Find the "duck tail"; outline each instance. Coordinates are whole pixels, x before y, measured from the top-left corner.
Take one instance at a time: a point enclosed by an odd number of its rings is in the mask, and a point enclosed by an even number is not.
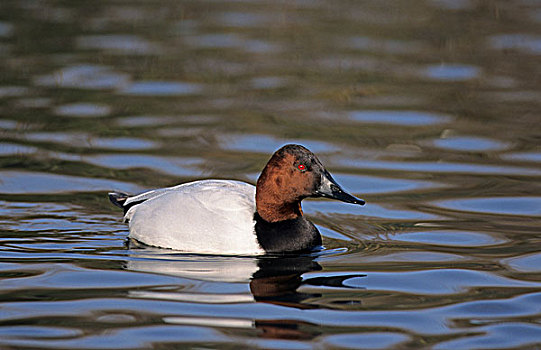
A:
[[[116,206],[120,208],[125,209],[124,205],[126,200],[129,198],[129,195],[121,192],[109,192],[108,195],[110,201]]]

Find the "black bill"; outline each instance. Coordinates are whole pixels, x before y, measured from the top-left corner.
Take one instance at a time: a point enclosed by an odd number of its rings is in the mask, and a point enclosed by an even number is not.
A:
[[[327,171],[324,171],[321,178],[321,182],[319,187],[316,191],[316,196],[334,199],[349,203],[363,205],[365,204],[365,201],[361,199],[355,197],[343,190]]]

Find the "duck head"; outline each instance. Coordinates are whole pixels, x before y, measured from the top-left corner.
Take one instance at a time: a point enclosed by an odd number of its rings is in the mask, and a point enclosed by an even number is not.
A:
[[[314,154],[303,146],[291,144],[282,147],[275,152],[263,170],[257,182],[256,199],[257,212],[265,221],[274,222],[296,218],[302,216],[301,201],[308,197],[322,197],[334,199],[353,204],[364,205],[365,201],[357,198],[343,190]]]

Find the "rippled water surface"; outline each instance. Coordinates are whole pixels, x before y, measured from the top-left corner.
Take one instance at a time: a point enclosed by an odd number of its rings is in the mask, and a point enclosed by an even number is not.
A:
[[[541,347],[541,68],[541,4],[537,1],[442,1],[109,1],[3,0],[0,4],[0,349],[271,348],[424,348],[447,349],[524,348]],[[310,255],[254,258],[192,255],[130,243],[119,211],[109,203],[106,194],[110,189],[133,193],[202,178],[231,178],[254,183],[271,152],[287,142],[301,143],[313,150],[346,189],[367,200],[365,208],[326,200],[305,200],[304,211],[323,233],[325,250]]]

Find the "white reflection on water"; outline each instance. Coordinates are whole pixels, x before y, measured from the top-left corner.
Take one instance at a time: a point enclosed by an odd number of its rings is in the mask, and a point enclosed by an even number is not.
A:
[[[240,318],[229,318],[221,317],[223,318],[207,317],[187,317],[174,316],[170,317],[164,317],[163,321],[170,324],[190,325],[199,326],[205,326],[235,328],[245,328],[250,329],[255,328],[254,321],[248,318],[244,319]]]
[[[156,248],[146,247],[139,252],[136,248],[131,256],[135,259],[128,261],[126,268],[132,271],[148,272],[155,273],[201,281],[218,282],[241,283],[245,283],[249,282],[253,275],[258,269],[257,258],[245,257],[240,257],[183,255],[179,253],[175,256],[173,251]],[[230,286],[221,286],[221,292],[225,292],[227,288],[237,290],[239,287],[232,285]],[[241,287],[242,291],[246,291],[245,287]],[[166,255],[163,251],[172,253]]]

